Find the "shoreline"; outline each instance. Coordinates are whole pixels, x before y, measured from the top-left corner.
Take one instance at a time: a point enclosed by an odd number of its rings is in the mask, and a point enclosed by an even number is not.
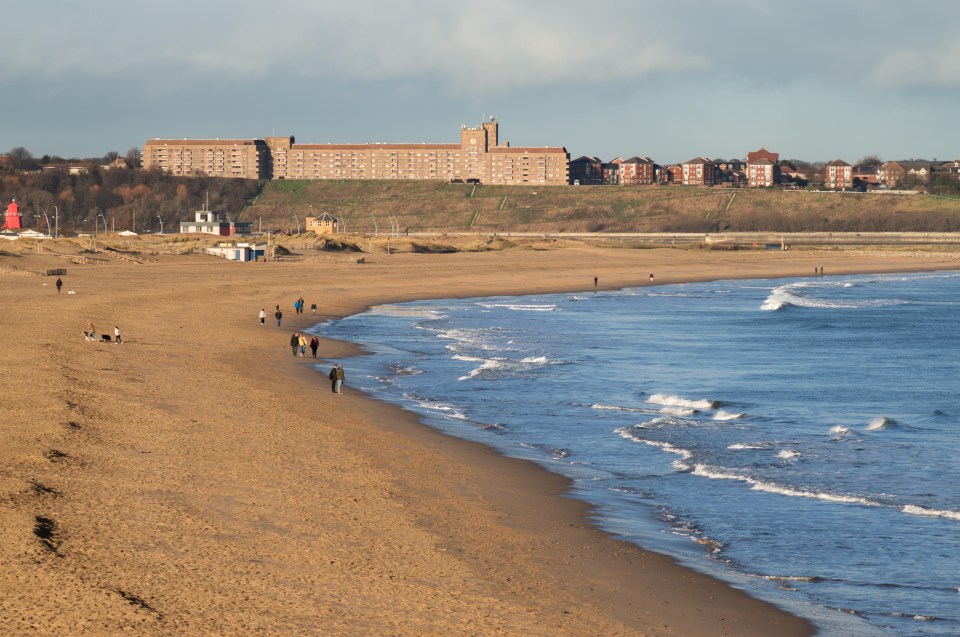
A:
[[[552,485],[549,495],[569,498],[581,505],[571,515],[581,519],[588,529],[603,536],[606,541],[622,544],[646,554],[664,558],[669,563],[667,568],[678,567],[702,575],[734,590],[742,592],[733,581],[684,563],[676,556],[627,540],[618,539],[613,533],[604,529],[595,518],[596,506],[572,495],[573,480],[533,460],[517,457],[483,443],[462,438],[431,425],[420,415],[405,409],[401,404],[380,399],[352,387],[351,391],[362,399],[375,402],[394,412],[397,422],[407,420],[420,432],[412,434],[419,438],[425,433],[449,439],[456,444],[479,448],[496,454],[506,461],[526,464],[534,472],[545,472],[563,483],[559,491]],[[519,298],[542,294],[569,293],[587,293],[593,291],[620,291],[632,288],[737,279],[775,280],[783,278],[803,278],[803,274],[767,276],[745,275],[732,277],[686,276],[675,280],[650,282],[641,275],[640,281],[617,286],[577,287],[505,294],[430,296],[379,301],[368,305],[358,311],[335,316],[325,317],[323,321],[334,321],[365,312],[379,306],[435,299],[478,299],[506,296]],[[904,268],[901,264],[892,268],[841,268],[831,276],[843,276],[855,274],[886,274],[959,270],[960,264],[955,264],[951,267],[932,266],[919,266]],[[841,626],[846,622],[858,622],[859,618],[843,616],[841,612],[818,605],[806,600],[792,600],[795,608],[807,607],[815,611],[823,625]],[[324,357],[330,363],[365,355],[365,344],[328,338],[319,334],[322,343],[329,344],[335,343],[345,347],[345,351],[336,357]],[[776,612],[783,612],[807,625],[803,628],[811,635],[818,633],[817,626],[806,616],[791,613],[786,607],[745,592],[749,599],[770,605]],[[792,634],[787,627],[777,627],[780,635]],[[381,424],[385,428],[396,431],[393,425]],[[616,608],[612,608],[613,615],[620,616]],[[748,577],[744,574],[733,572],[737,576]],[[627,624],[631,624],[630,617],[625,617]]]
[[[2,406],[7,442],[0,488],[4,538],[1,551],[11,575],[0,587],[0,618],[16,629],[76,626],[74,634],[100,634],[134,626],[144,635],[220,632],[312,634],[584,634],[718,635],[811,634],[810,624],[706,575],[676,564],[674,560],[609,537],[589,520],[589,506],[566,495],[568,481],[540,466],[437,431],[411,413],[351,390],[337,397],[308,365],[289,366],[289,331],[378,304],[419,299],[591,290],[594,274],[606,289],[643,285],[651,269],[661,284],[693,280],[802,276],[821,263],[830,274],[960,269],[960,261],[927,262],[796,252],[780,257],[584,249],[506,254],[379,256],[363,267],[351,263],[315,264],[238,265],[201,257],[176,257],[154,264],[73,268],[64,282],[79,293],[57,298],[40,277],[9,277],[0,299],[20,311],[0,318],[0,327],[17,336],[4,351],[10,395],[32,397]],[[289,304],[299,295],[318,297],[321,312],[260,328],[255,317],[260,305]],[[78,333],[86,319],[122,325],[124,346],[84,343]],[[341,358],[356,347],[323,339],[324,360]]]

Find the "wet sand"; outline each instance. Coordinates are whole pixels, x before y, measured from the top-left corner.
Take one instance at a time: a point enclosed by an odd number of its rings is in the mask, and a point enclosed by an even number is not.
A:
[[[480,445],[452,439],[417,423],[410,414],[353,392],[348,367],[345,394],[331,394],[327,379],[289,351],[290,334],[321,319],[357,312],[373,304],[414,299],[591,290],[596,275],[601,289],[646,284],[651,271],[659,284],[693,280],[810,275],[818,265],[828,274],[960,268],[960,259],[950,256],[848,252],[720,252],[569,248],[441,255],[368,255],[363,266],[346,255],[305,262],[240,264],[202,256],[163,256],[99,265],[76,265],[54,256],[0,255],[0,327],[3,331],[0,415],[0,634],[12,635],[807,635],[808,623],[662,556],[609,538],[589,525],[587,506],[564,496],[567,481],[523,460],[508,459]],[[88,320],[103,334],[121,326],[124,345],[85,342],[81,333]],[[319,355],[333,360],[356,350],[351,344],[324,341]],[[46,267],[67,267],[63,294],[57,295],[53,278],[35,274]],[[293,314],[293,301],[300,296],[319,305],[318,316]],[[285,313],[280,329],[271,318],[276,303]],[[265,327],[256,319],[261,306],[268,311]]]

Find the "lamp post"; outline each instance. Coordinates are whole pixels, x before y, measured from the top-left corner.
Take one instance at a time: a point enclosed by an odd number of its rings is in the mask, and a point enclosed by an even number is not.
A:
[[[99,215],[103,222],[104,232],[106,232],[106,220],[102,212],[98,209]]]
[[[55,204],[54,206],[55,210],[55,223],[54,238],[57,238],[59,234],[59,219],[58,208]]]
[[[160,214],[158,214],[157,217],[159,221],[160,227],[160,233],[162,236],[163,232],[163,223],[162,218]]]
[[[293,216],[296,226],[296,230],[297,234],[300,234],[300,231],[299,220],[296,214],[294,212]]]

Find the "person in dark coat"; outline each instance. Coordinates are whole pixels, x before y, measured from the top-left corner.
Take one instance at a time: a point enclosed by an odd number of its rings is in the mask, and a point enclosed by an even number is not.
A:
[[[275,312],[276,325],[280,327],[283,314],[278,305]]]
[[[327,377],[331,380],[331,388],[332,392],[337,393],[338,371],[338,365],[334,364]]]
[[[314,335],[311,340],[309,345],[312,352],[312,355],[315,359],[317,356],[317,352],[319,345],[319,341],[316,335]]]
[[[58,295],[61,291],[61,289],[63,284],[62,279],[58,277],[55,284],[57,289]]]
[[[292,349],[293,356],[297,356],[298,354],[300,339],[298,333],[293,333],[290,340],[290,344]]]

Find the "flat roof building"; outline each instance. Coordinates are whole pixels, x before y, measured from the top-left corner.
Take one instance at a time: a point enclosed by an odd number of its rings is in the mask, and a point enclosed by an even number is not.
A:
[[[252,227],[252,222],[237,222],[221,220],[219,213],[206,210],[196,211],[194,221],[186,221],[180,222],[180,233],[191,233],[212,234],[222,236],[233,236],[239,234],[250,234]]]
[[[142,151],[144,169],[156,168],[175,175],[204,175],[253,179],[342,180],[374,179],[379,180],[443,180],[508,185],[562,185],[567,183],[569,155],[564,147],[515,147],[499,142],[497,121],[492,117],[477,127],[461,126],[459,143],[441,143],[297,144],[293,135],[249,140],[149,140]]]

